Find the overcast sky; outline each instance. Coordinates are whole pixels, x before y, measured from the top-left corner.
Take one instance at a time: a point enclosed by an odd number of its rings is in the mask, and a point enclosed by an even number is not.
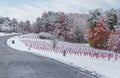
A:
[[[120,7],[120,0],[0,0],[0,17],[6,17],[15,18],[19,20],[20,21],[24,21],[28,19],[32,21],[36,21],[35,20],[39,15],[40,17],[42,13],[48,11],[53,11],[57,12],[58,11],[62,11],[68,13],[72,12],[73,13],[88,13],[88,12],[90,9],[101,8],[105,10],[108,9],[112,8],[119,9]]]

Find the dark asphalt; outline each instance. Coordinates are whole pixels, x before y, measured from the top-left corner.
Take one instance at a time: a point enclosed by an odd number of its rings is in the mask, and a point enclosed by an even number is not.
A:
[[[73,67],[56,61],[49,58],[44,57],[35,55],[30,53],[21,51],[15,50],[11,48],[6,45],[6,40],[12,36],[3,36],[5,37],[0,37],[0,78],[96,78],[94,77],[93,77],[78,70]]]

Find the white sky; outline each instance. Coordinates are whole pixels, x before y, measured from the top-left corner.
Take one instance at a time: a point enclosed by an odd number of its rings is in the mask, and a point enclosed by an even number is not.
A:
[[[54,12],[62,11],[68,13],[72,12],[73,13],[88,13],[88,12],[90,9],[101,8],[105,10],[108,9],[112,8],[119,9],[120,7],[120,0],[0,0],[0,17],[6,17],[15,18],[19,20],[20,21],[24,21],[28,19],[31,21],[35,21],[38,16],[41,16],[42,13],[48,11],[56,11]]]

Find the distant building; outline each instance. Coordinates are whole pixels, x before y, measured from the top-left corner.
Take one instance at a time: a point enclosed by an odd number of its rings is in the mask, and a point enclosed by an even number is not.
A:
[[[39,38],[42,39],[50,39],[54,37],[52,34],[44,32],[40,32],[38,35]]]

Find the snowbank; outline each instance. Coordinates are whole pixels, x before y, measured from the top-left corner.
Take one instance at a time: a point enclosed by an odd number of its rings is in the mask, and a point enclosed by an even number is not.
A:
[[[17,34],[19,33],[8,33],[0,32],[0,36],[5,36],[10,35]]]
[[[21,37],[15,36],[17,37],[10,38],[7,42],[7,44],[11,47],[15,49],[22,50],[24,51],[33,53],[37,55],[40,55],[52,58],[65,63],[69,64],[73,66],[82,68],[86,70],[91,71],[91,73],[95,74],[97,73],[101,74],[104,78],[120,78],[120,62],[119,58],[118,60],[111,60],[99,58],[100,59],[93,58],[86,56],[81,56],[68,54],[65,56],[63,56],[63,53],[55,52],[53,50],[49,51],[50,50],[44,50],[36,49],[28,47],[22,42],[21,41]],[[86,45],[82,45],[84,46],[80,49],[84,49],[82,48],[84,47],[88,48],[90,46]],[[15,44],[12,44],[12,40],[16,41],[15,42]],[[31,37],[26,37],[29,40]],[[24,36],[24,39],[22,36],[23,41],[25,38]],[[38,40],[36,39],[35,39],[36,41]],[[33,38],[34,38],[36,37],[32,37]]]

